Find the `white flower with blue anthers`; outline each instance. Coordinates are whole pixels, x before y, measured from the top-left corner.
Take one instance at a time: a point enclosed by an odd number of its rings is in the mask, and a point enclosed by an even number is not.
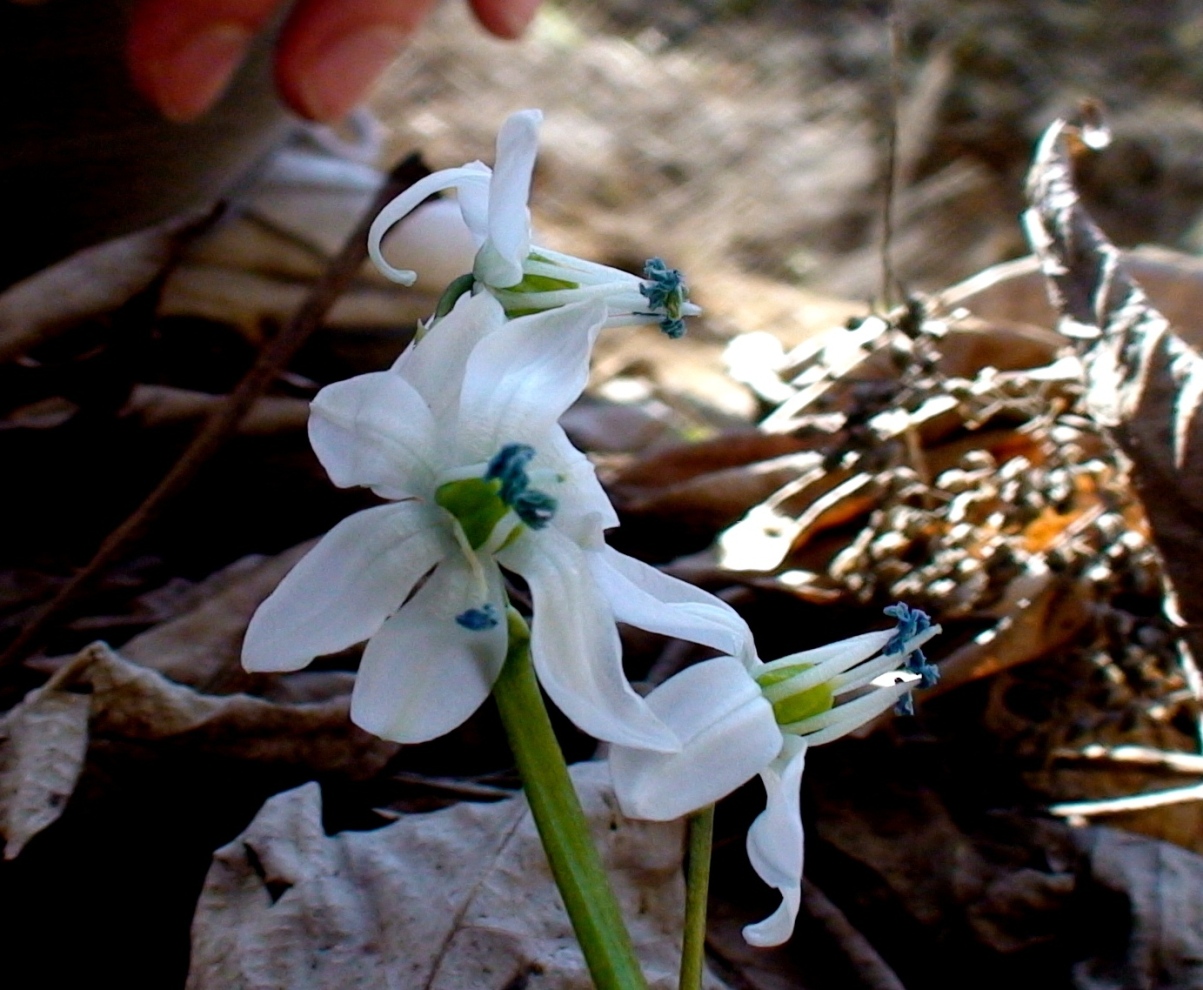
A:
[[[310,441],[335,485],[368,487],[391,502],[359,512],[335,526],[266,599],[250,623],[243,649],[243,665],[254,671],[296,670],[319,656],[368,640],[352,698],[352,719],[375,735],[405,743],[432,739],[461,724],[487,697],[506,657],[507,637],[502,567],[524,578],[532,596],[532,657],[542,685],[561,710],[583,730],[601,739],[662,751],[678,749],[678,741],[623,676],[616,620],[735,653],[742,634],[721,601],[606,547],[601,532],[618,521],[586,457],[572,447],[557,420],[585,387],[592,344],[606,316],[600,299],[510,320],[491,294],[462,297],[435,331],[410,346],[391,369],[329,385],[313,400]]]
[[[681,273],[655,258],[647,262],[641,279],[624,271],[532,245],[528,201],[538,145],[538,128],[543,115],[537,110],[524,110],[509,116],[499,132],[494,170],[479,161],[434,173],[410,187],[384,208],[370,228],[369,253],[384,275],[403,285],[413,285],[416,273],[390,266],[380,248],[387,231],[435,192],[455,188],[463,220],[479,245],[472,272],[451,285],[435,318],[441,317],[459,295],[469,291],[489,291],[501,302],[510,317],[600,298],[606,304],[606,326],[656,324],[672,338],[685,333],[684,317],[697,315],[701,310],[689,301]]]
[[[782,894],[782,905],[767,919],[744,929],[744,939],[756,946],[778,945],[790,938],[800,905],[803,864],[803,840],[799,789],[807,748],[842,737],[893,706],[907,707],[910,689],[934,682],[936,670],[923,655],[921,646],[940,631],[924,613],[900,603],[885,610],[898,621],[895,630],[869,633],[765,663],[756,658],[749,638],[746,652],[705,661],[686,669],[655,689],[646,699],[654,712],[680,737],[682,748],[676,753],[653,752],[636,747],[613,746],[608,757],[617,796],[624,813],[636,819],[670,820],[708,806],[759,773],[767,794],[766,808],[749,829],[746,849],[758,875]]]

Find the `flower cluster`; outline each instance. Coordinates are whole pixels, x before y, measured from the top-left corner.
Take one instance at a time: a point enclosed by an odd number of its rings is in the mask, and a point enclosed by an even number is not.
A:
[[[530,652],[539,681],[560,710],[584,731],[611,744],[612,777],[620,804],[634,818],[671,819],[708,805],[759,773],[769,801],[747,836],[753,866],[784,898],[775,915],[744,932],[752,944],[771,945],[788,939],[798,910],[802,869],[799,783],[807,747],[835,739],[909,697],[910,688],[936,678],[920,647],[939,631],[924,614],[899,605],[887,610],[898,626],[767,663],[758,660],[748,627],[725,602],[606,546],[604,532],[619,521],[587,458],[573,447],[558,421],[586,385],[592,346],[603,326],[651,322],[675,338],[693,313],[680,273],[653,258],[641,278],[532,245],[527,201],[537,144],[538,111],[511,116],[500,132],[495,170],[476,162],[432,175],[392,202],[371,227],[370,250],[382,269],[402,283],[414,274],[390,268],[381,255],[383,233],[428,196],[451,186],[478,247],[472,273],[454,282],[423,331],[389,369],[328,385],[313,400],[309,428],[312,446],[336,486],[366,486],[385,501],[338,523],[287,576],[253,616],[244,642],[243,663],[253,671],[285,671],[367,640],[350,707],[353,721],[380,737],[410,743],[434,739],[461,724],[488,697],[507,657],[508,637],[506,573],[525,580],[531,599]],[[641,698],[624,677],[617,624],[621,623],[707,646],[722,656],[697,664]]]
[[[478,246],[472,272],[453,282],[436,313],[437,320],[460,295],[470,291],[488,291],[501,302],[508,316],[515,317],[588,300],[604,300],[606,307],[605,325],[656,324],[672,338],[684,333],[684,318],[701,312],[689,301],[682,274],[655,257],[647,262],[641,279],[624,271],[533,245],[528,201],[538,146],[538,129],[542,116],[538,110],[523,110],[509,117],[499,132],[495,168],[476,162],[436,172],[412,186],[385,207],[370,228],[369,253],[383,274],[403,285],[414,284],[416,272],[392,267],[383,255],[382,243],[387,231],[434,193],[455,188],[462,217]]]
[[[808,747],[839,739],[892,707],[921,683],[922,645],[939,632],[924,613],[900,604],[885,610],[899,622],[894,630],[869,633],[765,663],[756,657],[748,637],[743,653],[701,662],[666,681],[647,697],[652,710],[681,740],[681,749],[667,754],[634,747],[613,746],[609,766],[623,812],[635,818],[670,820],[713,803],[759,773],[767,794],[766,809],[750,827],[747,844],[750,861],[760,877],[783,894],[782,905],[770,918],[744,929],[745,940],[756,946],[771,946],[786,941],[792,932],[799,907],[803,861],[803,840],[798,791]]]

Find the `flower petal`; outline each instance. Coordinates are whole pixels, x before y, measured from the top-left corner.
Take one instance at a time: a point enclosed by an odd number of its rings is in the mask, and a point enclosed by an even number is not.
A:
[[[529,531],[497,555],[498,562],[527,580],[533,600],[532,657],[540,682],[556,705],[581,729],[601,740],[672,753],[681,747],[674,733],[653,714],[646,701],[632,689],[622,670],[620,643],[610,608],[591,578],[583,549],[551,528],[537,532]]]
[[[557,420],[580,395],[587,381],[591,349],[605,316],[605,303],[594,301],[513,319],[481,340],[469,358],[464,373],[459,416],[462,449],[476,459],[491,457],[502,445],[512,442],[529,442],[538,450],[540,439],[556,426]]]
[[[800,904],[803,866],[803,833],[800,809],[800,784],[807,748],[806,740],[787,736],[783,753],[760,773],[767,793],[767,807],[750,827],[747,839],[747,851],[753,868],[764,881],[781,892],[784,902],[769,918],[743,929],[744,939],[751,945],[765,947],[783,944],[792,934]]]
[[[625,815],[652,820],[671,820],[713,803],[765,768],[781,750],[783,741],[773,715],[772,708],[740,661],[732,657],[721,657],[691,666],[654,690],[647,699],[650,707],[681,740],[682,751],[668,754],[620,746],[611,747],[609,761],[615,792]]]
[[[555,429],[546,434],[539,447],[538,468],[547,467],[564,476],[564,482],[554,493],[559,505],[556,516],[556,525],[574,532],[596,533],[619,525],[619,520],[609,498],[597,477],[595,468],[586,456],[573,445],[562,429]]]
[[[754,654],[752,635],[744,620],[728,605],[702,589],[665,574],[656,568],[618,552],[604,544],[588,555],[591,571],[602,592],[610,602],[617,620],[645,630],[705,645],[742,660]]]
[[[413,501],[370,508],[341,521],[300,561],[258,609],[248,627],[242,650],[243,667],[252,671],[282,671],[300,669],[315,657],[343,649],[374,635],[388,616],[402,604],[418,580],[451,548],[438,510]]]
[[[489,170],[477,162],[462,167],[438,171],[420,180],[392,200],[377,216],[370,227],[368,237],[368,252],[374,263],[387,278],[402,285],[412,285],[417,278],[414,272],[393,267],[384,257],[381,248],[382,240],[389,229],[434,193],[458,186],[487,185],[489,181]],[[483,238],[485,232],[474,229],[465,213],[465,221],[474,234]]]
[[[352,695],[351,718],[356,724],[379,737],[403,743],[418,743],[442,736],[466,720],[488,696],[504,662],[507,648],[507,626],[499,569],[489,561],[484,568],[487,590],[482,600],[480,583],[458,552],[442,562],[414,597],[373,636],[365,651]],[[491,605],[497,624],[484,628],[466,628],[455,617]]]
[[[407,494],[426,492],[433,483],[437,467],[434,420],[420,394],[399,376],[388,372],[374,372],[324,386],[312,402],[309,429],[311,445],[336,486],[381,486]]]
[[[420,394],[436,421],[443,422],[457,410],[467,359],[482,338],[502,327],[506,322],[504,311],[499,303],[487,292],[472,296],[462,296],[451,311],[420,339],[411,344],[394,363],[391,371],[406,381]]]
[[[504,123],[497,138],[497,154],[489,190],[488,217],[488,236],[478,256],[475,268],[478,279],[491,287],[504,288],[515,285],[523,279],[523,263],[530,252],[531,233],[528,200],[538,146],[538,128],[543,116],[539,110],[525,110],[512,114]]]

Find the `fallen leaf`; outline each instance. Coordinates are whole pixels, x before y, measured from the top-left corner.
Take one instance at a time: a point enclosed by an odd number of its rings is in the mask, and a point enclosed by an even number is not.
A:
[[[32,692],[0,722],[0,820],[10,859],[32,836],[58,818],[83,769],[89,744],[99,741],[167,742],[199,752],[276,765],[301,766],[314,773],[334,772],[356,780],[374,775],[397,750],[397,746],[365,733],[349,723],[349,692],[313,704],[282,704],[240,694],[219,696],[207,695],[171,681],[155,671],[127,661],[101,643],[95,643],[58,670],[46,685]]]
[[[216,853],[194,918],[188,990],[343,990],[348,987],[438,990],[483,990],[522,986],[585,990],[593,986],[550,872],[524,798],[488,804],[462,804],[426,815],[409,815],[380,830],[327,835],[323,832],[321,791],[315,782],[271,798],[243,834]],[[627,821],[618,813],[604,763],[573,766],[573,777],[652,989],[675,988],[683,901],[681,824]],[[717,990],[722,986],[710,976],[705,986]]]
[[[1075,343],[1082,362],[1087,389],[1085,406],[1132,461],[1132,478],[1144,508],[1176,599],[1166,610],[1179,616],[1185,636],[1196,656],[1203,656],[1203,419],[1198,414],[1203,395],[1203,356],[1174,330],[1127,271],[1121,257],[1083,207],[1074,184],[1067,138],[1078,132],[1059,120],[1042,136],[1028,179],[1029,209],[1024,220],[1059,311],[1059,329]]]
[[[187,217],[85,249],[11,287],[0,295],[0,362],[15,360],[37,345],[58,335],[85,320],[116,310],[149,285],[170,263],[183,237],[197,222],[197,217]]]
[[[1081,926],[1093,955],[1073,968],[1074,986],[1080,990],[1114,990],[1121,987],[1145,990],[1179,990],[1203,987],[1203,857],[1168,843],[1103,827],[1093,827],[1074,832],[1074,839],[1089,861],[1089,873],[1083,881],[1083,902],[1092,908]]]
[[[4,857],[9,860],[18,856],[28,841],[60,816],[79,779],[88,742],[87,731],[88,696],[53,689],[34,692],[0,719],[0,834],[5,838]]]

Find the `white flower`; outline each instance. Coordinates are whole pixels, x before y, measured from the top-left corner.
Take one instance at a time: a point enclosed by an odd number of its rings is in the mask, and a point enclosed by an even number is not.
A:
[[[750,649],[740,656],[725,656],[693,665],[655,689],[647,699],[652,709],[679,737],[683,746],[677,753],[655,753],[625,746],[611,747],[610,767],[619,803],[629,817],[666,821],[710,805],[759,773],[767,794],[766,810],[751,825],[747,841],[749,859],[759,876],[782,893],[783,903],[768,919],[744,929],[745,940],[756,946],[778,945],[790,938],[799,908],[803,865],[803,840],[798,791],[808,747],[837,739],[907,698],[910,688],[935,679],[935,668],[927,664],[920,647],[940,631],[924,614],[900,604],[885,610],[899,619],[896,630],[869,633],[763,664]]]
[[[370,228],[368,251],[384,275],[404,285],[413,285],[416,273],[391,266],[384,257],[380,245],[387,231],[433,193],[455,187],[463,220],[477,241],[478,249],[471,276],[451,284],[449,299],[472,288],[493,292],[511,317],[593,299],[606,301],[606,326],[654,323],[672,337],[684,333],[684,317],[698,314],[701,309],[689,302],[681,274],[658,259],[648,260],[642,280],[630,273],[532,245],[528,200],[537,151],[540,110],[524,110],[509,116],[498,134],[495,170],[478,161],[434,173],[410,187],[384,208]]]
[[[389,371],[359,376],[324,388],[313,402],[309,437],[335,485],[368,486],[391,503],[361,511],[335,526],[266,599],[249,625],[242,660],[250,671],[298,670],[313,658],[368,639],[352,700],[352,719],[373,734],[406,743],[432,739],[462,723],[486,698],[507,654],[506,603],[500,566],[526,579],[533,603],[532,658],[541,683],[560,709],[582,729],[602,739],[668,752],[680,745],[623,677],[616,619],[728,650],[740,649],[722,602],[605,547],[601,532],[617,519],[585,456],[572,447],[556,420],[585,387],[591,346],[605,315],[599,300],[508,321],[498,301],[486,294],[463,298],[437,328],[408,349]]]

